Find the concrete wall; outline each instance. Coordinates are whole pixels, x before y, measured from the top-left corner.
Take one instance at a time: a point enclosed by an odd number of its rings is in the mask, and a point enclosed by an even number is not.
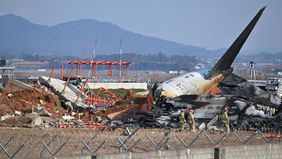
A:
[[[214,157],[214,148],[206,148],[196,149],[191,148],[193,149],[189,149],[170,151],[158,151],[142,153],[126,153],[107,155],[100,155],[96,156],[96,159],[145,159],[143,158],[150,159],[188,159],[186,158],[193,159],[213,159]]]
[[[147,90],[147,83],[88,83],[88,86],[92,89],[97,89],[102,87],[108,89],[142,89]]]
[[[67,157],[57,158],[60,159],[95,159],[95,157],[91,156],[78,156],[76,157]]]
[[[267,144],[265,145],[259,145],[239,146],[228,146],[219,148],[218,157],[220,159],[238,159],[236,158],[245,159],[281,159],[282,157],[282,144]]]
[[[238,146],[227,146],[216,148],[195,148],[179,150],[169,151],[156,151],[152,152],[134,153],[128,152],[130,153],[124,153],[107,155],[87,156],[83,156],[80,158],[86,159],[90,158],[95,159],[148,159],[203,159],[282,159],[282,144],[266,144],[264,145],[260,145]],[[71,159],[77,159],[81,157],[68,157]]]

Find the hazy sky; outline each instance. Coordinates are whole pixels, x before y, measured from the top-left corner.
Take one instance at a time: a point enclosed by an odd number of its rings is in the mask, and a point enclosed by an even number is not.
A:
[[[37,24],[53,25],[64,22],[85,18],[95,19],[101,21],[106,21],[111,22],[127,30],[150,36],[158,37],[164,39],[174,41],[188,45],[192,45],[209,48],[210,49],[227,48],[235,39],[258,11],[261,7],[268,5],[255,29],[247,41],[243,49],[249,51],[273,50],[278,51],[282,51],[282,0],[188,0],[0,0],[0,15],[13,14],[23,17]]]

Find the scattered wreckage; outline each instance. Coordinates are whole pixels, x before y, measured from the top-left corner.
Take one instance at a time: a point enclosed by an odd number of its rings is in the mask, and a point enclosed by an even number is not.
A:
[[[78,106],[72,102],[65,102],[66,98],[57,97],[58,91],[53,92],[52,88],[46,86],[39,82],[32,85],[25,84],[19,81],[13,80],[9,80],[6,84],[1,96],[1,100],[0,113],[1,117],[0,126],[33,127],[79,128],[104,129],[110,130],[128,127],[159,128],[179,128],[178,118],[179,110],[182,108],[186,109],[193,106],[196,123],[196,127],[201,130],[205,129],[216,132],[221,130],[221,126],[217,119],[218,115],[221,111],[223,106],[229,106],[230,123],[231,130],[254,130],[258,129],[262,131],[280,131],[282,124],[282,117],[280,109],[279,100],[272,100],[279,103],[267,102],[266,99],[275,98],[270,93],[262,90],[256,91],[250,91],[258,88],[255,88],[245,80],[245,84],[240,83],[240,87],[227,87],[228,79],[226,77],[224,88],[225,92],[221,94],[211,95],[180,96],[172,99],[162,98],[158,98],[154,101],[150,98],[152,93],[153,89],[138,93],[128,92],[121,102],[111,106],[94,107],[90,105],[84,107]],[[244,90],[249,89],[249,91],[238,92],[245,86]],[[239,95],[233,95],[236,90]]]
[[[195,111],[194,115],[201,128],[205,127],[200,123],[205,123],[209,126],[216,124],[216,119],[224,107],[229,107],[230,120],[235,123],[233,129],[237,129],[241,128],[240,121],[246,124],[244,120],[241,120],[244,116],[251,117],[249,116],[260,117],[256,124],[251,124],[252,119],[249,126],[242,126],[246,128],[258,128],[256,125],[268,126],[265,121],[273,121],[280,120],[281,98],[263,90],[244,79],[232,73],[233,71],[231,66],[236,57],[264,11],[265,7],[263,7],[255,16],[212,69],[207,75],[203,76],[197,72],[192,72],[184,74],[168,80],[153,88],[156,101],[153,114],[149,114],[141,120],[148,120],[148,123],[152,123],[152,119],[157,121],[156,126],[177,127],[177,117],[180,112],[180,108],[186,109],[192,106]]]
[[[15,80],[11,80],[6,83],[4,91],[1,95],[0,113],[1,117],[0,125],[5,126],[20,126],[31,127],[43,125],[46,127],[95,127],[104,128],[129,125],[144,127],[166,127],[175,128],[179,127],[178,120],[180,109],[193,107],[194,111],[194,115],[199,129],[218,130],[218,116],[224,107],[228,107],[232,129],[254,129],[280,131],[282,126],[281,119],[281,98],[263,90],[240,77],[234,74],[231,66],[243,45],[261,16],[265,8],[264,6],[257,14],[216,64],[205,77],[196,72],[187,73],[164,82],[158,86],[153,88],[145,93],[137,94],[129,92],[127,96],[122,99],[104,88],[100,89],[112,98],[112,100],[106,100],[99,97],[100,91],[96,92],[95,98],[92,97],[93,89],[85,90],[87,79],[83,82],[76,81],[76,86],[69,83],[70,75],[66,81],[49,77],[40,76],[38,84],[31,86]],[[102,102],[101,108],[93,104],[96,102]],[[152,99],[152,95],[155,95],[155,103]]]
[[[280,131],[282,127],[282,115],[279,107],[271,107],[271,105],[264,105],[258,102],[252,101],[244,97],[237,96],[231,95],[199,95],[193,104],[177,101],[177,99],[169,100],[168,99],[164,100],[164,99],[157,101],[155,106],[153,112],[147,113],[140,113],[136,115],[136,117],[142,127],[163,127],[178,128],[178,116],[180,112],[180,109],[187,109],[193,106],[196,124],[199,129],[209,129],[214,127],[221,128],[219,119],[218,121],[218,116],[221,112],[224,106],[228,106],[229,110],[229,117],[231,124],[231,129],[236,130],[249,130],[258,129],[262,131],[265,130],[271,130]],[[273,128],[273,124],[275,125]]]
[[[27,84],[17,80],[8,80],[3,87],[0,100],[0,118],[1,116],[0,126],[17,127],[46,127],[69,128],[82,128],[105,129],[113,129],[126,126],[126,124],[119,119],[131,118],[137,110],[145,110],[148,108],[147,95],[135,93],[131,91],[128,92],[125,98],[114,103],[106,103],[106,105],[94,105],[87,100],[87,96],[83,98],[86,94],[82,94],[80,98],[77,97],[80,91],[75,85],[69,84],[64,90],[65,81],[53,78],[49,80],[48,77],[42,76],[38,82],[31,84]],[[115,96],[115,100],[119,97]]]

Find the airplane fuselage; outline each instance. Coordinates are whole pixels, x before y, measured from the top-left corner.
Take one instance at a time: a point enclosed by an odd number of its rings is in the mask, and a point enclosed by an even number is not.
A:
[[[164,96],[169,98],[173,98],[182,95],[191,95],[206,94],[208,93],[221,82],[224,78],[222,74],[220,74],[210,79],[205,79],[200,73],[196,72],[190,72],[171,79],[162,83],[156,90],[156,96]]]

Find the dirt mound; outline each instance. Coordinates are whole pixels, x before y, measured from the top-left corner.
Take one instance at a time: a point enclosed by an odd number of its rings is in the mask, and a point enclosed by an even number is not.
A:
[[[61,105],[60,101],[56,95],[55,95],[51,92],[45,87],[40,85],[33,85],[34,89],[32,90],[22,90],[11,93],[2,93],[0,97],[0,116],[2,116],[7,114],[14,115],[16,110],[22,113],[20,114],[29,113],[33,111],[35,112],[40,109],[44,109],[50,113],[55,117],[57,118],[62,116],[63,110],[61,107]]]

